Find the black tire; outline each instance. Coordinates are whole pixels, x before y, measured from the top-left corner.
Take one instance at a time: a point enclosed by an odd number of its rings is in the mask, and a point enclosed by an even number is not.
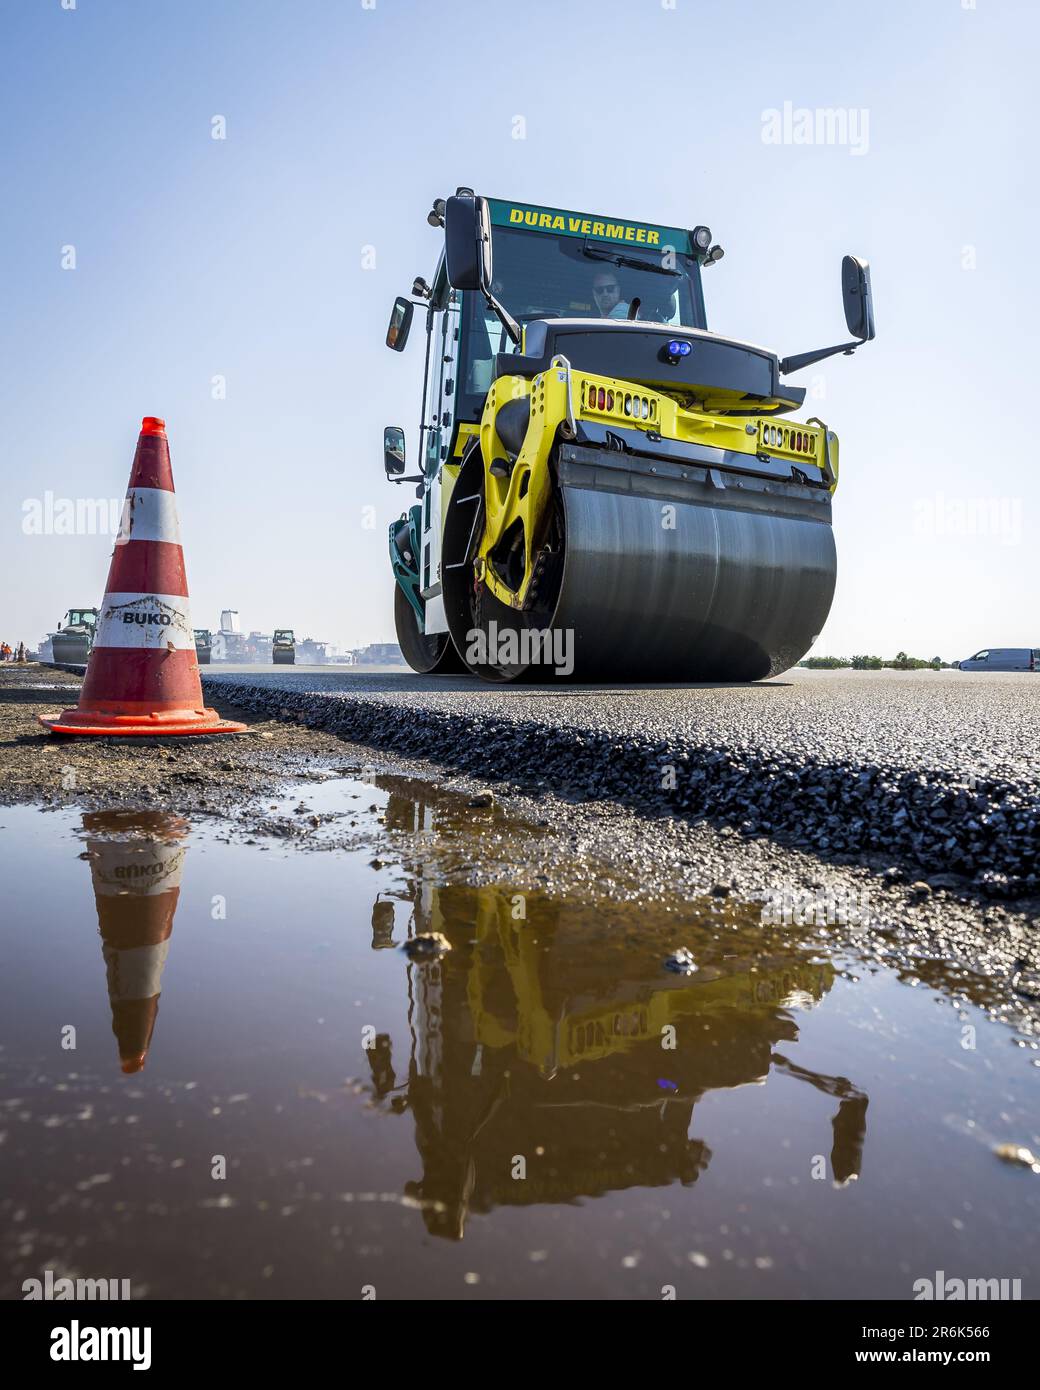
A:
[[[420,632],[415,612],[399,584],[395,584],[395,625],[399,646],[410,668],[420,674],[451,674],[463,672],[466,668],[459,656],[448,633],[426,635]]]

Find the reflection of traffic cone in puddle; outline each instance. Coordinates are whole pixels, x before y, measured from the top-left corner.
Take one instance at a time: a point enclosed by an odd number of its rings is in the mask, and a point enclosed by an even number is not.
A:
[[[54,732],[70,734],[171,735],[243,732],[244,725],[222,720],[215,710],[204,707],[189,605],[169,451],[163,420],[147,416],[142,423],[119,533],[78,706],[57,717],[40,715],[40,722]]]
[[[157,1016],[162,971],[167,955],[177,903],[185,847],[180,841],[189,828],[183,820],[162,812],[85,813],[84,820],[113,1020],[123,1073],[133,1073],[142,1070]]]

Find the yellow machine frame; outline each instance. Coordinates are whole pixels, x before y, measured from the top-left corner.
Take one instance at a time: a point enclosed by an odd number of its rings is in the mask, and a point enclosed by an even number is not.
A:
[[[524,609],[535,572],[535,562],[549,517],[552,486],[548,460],[558,431],[572,435],[576,420],[653,430],[664,438],[712,447],[753,457],[761,453],[785,460],[822,466],[825,456],[832,475],[831,493],[838,483],[838,437],[821,425],[779,421],[774,417],[732,417],[684,407],[668,395],[633,383],[575,370],[558,358],[549,368],[531,379],[506,375],[494,380],[488,392],[478,433],[484,467],[485,523],[474,564],[476,576],[499,601],[515,610]],[[490,471],[492,462],[508,453],[496,430],[497,413],[507,401],[530,400],[529,422],[523,445],[509,476],[500,478]],[[522,524],[524,543],[524,575],[518,590],[511,590],[492,565],[490,554],[517,520]],[[459,439],[459,451],[469,439]]]

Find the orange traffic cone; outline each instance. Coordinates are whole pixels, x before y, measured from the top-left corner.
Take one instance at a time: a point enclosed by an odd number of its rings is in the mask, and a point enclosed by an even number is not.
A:
[[[77,707],[56,716],[39,715],[40,722],[54,733],[109,735],[168,735],[238,733],[247,726],[221,719],[215,710],[204,707],[194,639],[168,444],[163,419],[147,417],[143,420],[104,598]]]
[[[157,1017],[161,983],[179,895],[181,872],[186,849],[182,841],[189,828],[186,821],[163,812],[86,813],[83,817],[91,863],[91,871],[112,1013],[112,1028],[117,1041],[122,1072],[132,1075],[143,1068]]]

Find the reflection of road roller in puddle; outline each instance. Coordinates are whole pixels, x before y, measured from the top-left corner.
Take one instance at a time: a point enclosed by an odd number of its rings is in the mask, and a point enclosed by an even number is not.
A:
[[[188,823],[163,812],[84,813],[84,823],[115,1034],[123,1073],[135,1073],[143,1068],[157,1017],[161,981],[178,900]]]
[[[804,656],[827,619],[837,575],[830,509],[838,472],[838,439],[820,419],[785,420],[804,405],[806,391],[783,378],[835,353],[852,351],[875,334],[868,266],[850,255],[842,263],[843,308],[852,341],[780,359],[773,352],[707,330],[701,274],[723,256],[704,225],[691,230],[596,217],[480,197],[463,188],[435,205],[427,220],[445,232],[432,284],[417,277],[410,298],[395,301],[386,342],[397,352],[405,347],[415,306],[425,310],[426,364],[417,471],[405,477],[405,431],[394,425],[384,432],[384,465],[390,481],[416,483],[419,502],[390,527],[398,642],[417,672],[471,671],[496,682],[548,674],[578,680],[757,680],[787,669]]]
[[[620,909],[612,927],[590,908],[529,899],[518,919],[516,897],[495,888],[442,887],[424,880],[421,869],[400,901],[395,924],[382,897],[377,947],[413,933],[440,932],[454,947],[439,959],[409,966],[411,1041],[407,1082],[398,1083],[387,1035],[369,1055],[375,1094],[395,1109],[413,1111],[423,1174],[411,1187],[431,1232],[460,1239],[468,1213],[505,1205],[563,1201],[630,1188],[694,1183],[711,1161],[711,1150],[690,1132],[696,1102],[711,1091],[761,1083],[772,1073],[802,1082],[838,1103],[830,1112],[832,1142],[815,1141],[830,1157],[830,1174],[839,1184],[859,1175],[868,1098],[849,1080],[804,1068],[783,1055],[798,1038],[797,1010],[810,1010],[829,992],[835,977],[834,967],[749,927],[748,935],[694,931],[699,969],[690,977],[664,971],[665,946],[660,928]],[[408,820],[407,798],[390,796],[387,822]],[[514,1180],[514,1156],[526,1158],[524,1181]],[[675,1047],[661,1046],[667,1030],[673,1031]],[[419,814],[436,822],[436,809],[426,806]]]

